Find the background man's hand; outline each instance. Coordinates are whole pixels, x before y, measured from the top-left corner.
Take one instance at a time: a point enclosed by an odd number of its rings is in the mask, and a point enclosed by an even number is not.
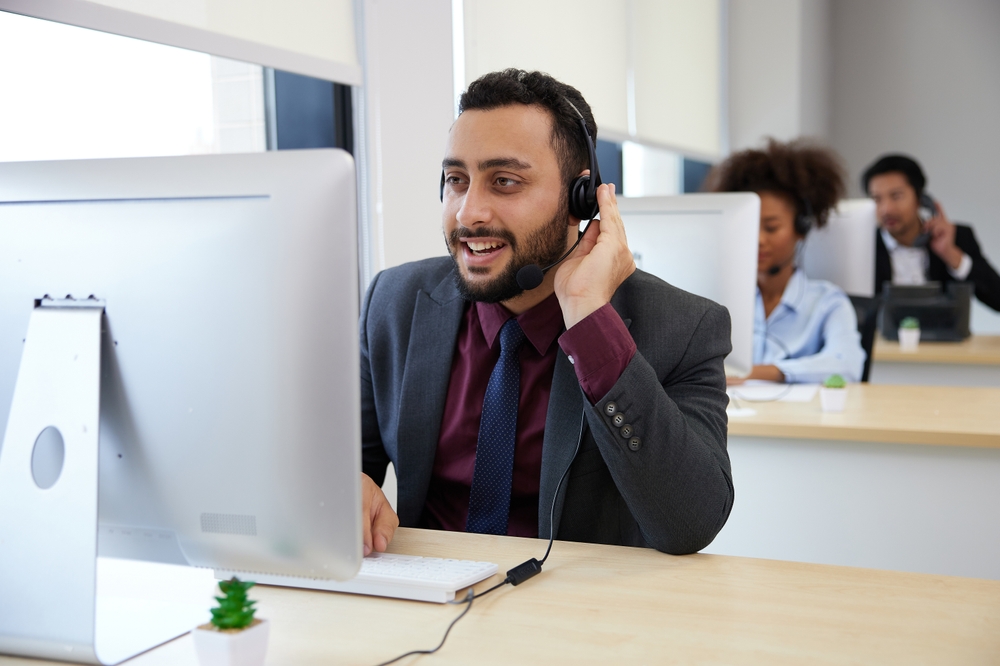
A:
[[[366,557],[373,551],[384,552],[390,542],[399,523],[398,517],[391,507],[380,487],[366,474],[362,474],[362,489],[363,511],[362,519],[363,529],[363,552]]]
[[[600,211],[600,219],[591,220],[576,252],[559,266],[555,279],[555,291],[568,329],[607,303],[618,288],[636,269],[632,254],[628,247],[623,222],[618,211],[614,185],[603,184],[597,188],[597,198]]]
[[[925,229],[930,235],[929,245],[932,251],[954,270],[959,269],[964,253],[955,244],[955,227],[938,203],[937,208],[937,214],[926,223]]]

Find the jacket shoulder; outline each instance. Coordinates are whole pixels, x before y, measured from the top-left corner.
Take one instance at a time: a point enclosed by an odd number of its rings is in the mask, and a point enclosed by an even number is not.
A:
[[[612,301],[616,309],[623,318],[632,318],[640,313],[644,319],[663,320],[669,319],[672,323],[695,327],[706,314],[726,310],[723,306],[709,299],[680,289],[653,275],[637,269],[620,287]]]
[[[394,300],[400,297],[413,296],[419,291],[431,294],[438,290],[447,291],[449,296],[457,294],[457,289],[448,289],[453,286],[450,280],[446,282],[453,270],[454,264],[450,257],[436,257],[407,263],[380,271],[373,279],[369,288],[371,301],[380,302],[386,299]]]

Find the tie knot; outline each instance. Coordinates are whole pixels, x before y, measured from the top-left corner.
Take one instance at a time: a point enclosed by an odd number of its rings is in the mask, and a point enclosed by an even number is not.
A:
[[[522,329],[515,318],[511,317],[503,326],[500,332],[501,353],[518,351],[526,337]]]

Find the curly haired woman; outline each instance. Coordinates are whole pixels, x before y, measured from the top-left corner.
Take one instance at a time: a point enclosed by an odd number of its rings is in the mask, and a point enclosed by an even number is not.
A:
[[[731,384],[753,379],[793,383],[821,382],[832,374],[839,374],[849,381],[860,381],[865,359],[858,332],[855,310],[844,292],[830,282],[809,279],[796,264],[798,251],[811,229],[825,226],[830,212],[845,192],[842,168],[832,151],[801,140],[783,143],[771,139],[764,149],[745,150],[734,154],[713,170],[708,179],[708,189],[719,192],[756,192],[761,200],[753,370],[747,378],[730,380]]]

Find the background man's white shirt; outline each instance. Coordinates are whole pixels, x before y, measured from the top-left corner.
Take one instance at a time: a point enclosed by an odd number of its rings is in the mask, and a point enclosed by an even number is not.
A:
[[[896,285],[924,285],[927,281],[927,273],[929,265],[929,250],[925,247],[910,247],[901,245],[884,229],[879,232],[890,256],[892,269],[892,283]],[[964,253],[958,269],[953,269],[946,264],[946,268],[952,277],[960,281],[967,279],[972,267],[972,259]]]

